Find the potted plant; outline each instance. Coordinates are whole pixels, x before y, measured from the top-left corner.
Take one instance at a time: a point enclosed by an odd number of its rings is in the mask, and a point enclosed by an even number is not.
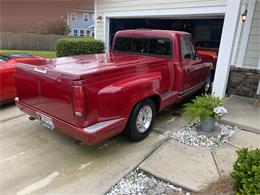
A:
[[[185,104],[184,113],[184,117],[190,122],[194,121],[196,119],[200,119],[200,121],[201,129],[206,132],[209,132],[213,130],[215,126],[215,122],[220,120],[227,112],[227,110],[223,107],[224,101],[224,99],[212,95],[205,94],[201,96],[198,96],[189,103]]]

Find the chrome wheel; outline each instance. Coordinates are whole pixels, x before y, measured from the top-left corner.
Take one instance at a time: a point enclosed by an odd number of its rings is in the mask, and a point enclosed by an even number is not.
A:
[[[142,107],[139,112],[137,118],[136,123],[137,131],[141,133],[143,133],[148,130],[151,124],[153,115],[153,112],[151,107],[146,105],[147,106]]]
[[[205,82],[204,89],[205,92],[209,92],[211,87],[211,80],[210,75],[206,80]]]

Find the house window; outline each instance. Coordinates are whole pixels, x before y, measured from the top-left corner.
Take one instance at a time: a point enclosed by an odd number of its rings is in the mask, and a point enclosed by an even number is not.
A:
[[[94,14],[91,14],[91,20],[94,21]]]
[[[83,13],[83,20],[84,22],[88,22],[89,20],[89,14],[85,13]]]
[[[76,13],[71,13],[70,15],[71,21],[76,21]]]
[[[86,33],[89,38],[90,36],[90,31],[88,30],[87,29]]]
[[[80,32],[80,37],[84,37],[84,30],[81,29]]]
[[[78,36],[78,29],[73,29],[73,36]]]

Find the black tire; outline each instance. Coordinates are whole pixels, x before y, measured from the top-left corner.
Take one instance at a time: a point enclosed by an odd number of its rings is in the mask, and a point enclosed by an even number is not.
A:
[[[135,142],[140,141],[146,138],[150,133],[151,132],[155,117],[156,117],[156,108],[154,102],[150,99],[146,99],[136,104],[132,111],[128,120],[126,128],[124,133],[128,139]],[[143,107],[144,110],[144,107],[147,108],[146,106],[147,106],[151,109],[152,113],[152,116],[151,121],[149,126],[144,132],[140,132],[140,130],[138,130],[137,123],[137,119],[140,112]]]
[[[200,93],[205,93],[210,94],[212,90],[213,77],[212,74],[209,74],[206,80],[205,81],[204,85],[203,86],[200,91]]]

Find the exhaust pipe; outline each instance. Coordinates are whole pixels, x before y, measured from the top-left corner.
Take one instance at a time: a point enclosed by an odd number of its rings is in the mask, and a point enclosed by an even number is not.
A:
[[[37,120],[35,118],[30,116],[29,119],[29,120],[34,121],[32,120]]]
[[[78,146],[83,144],[80,140],[75,140],[74,142],[77,146],[78,144]]]

